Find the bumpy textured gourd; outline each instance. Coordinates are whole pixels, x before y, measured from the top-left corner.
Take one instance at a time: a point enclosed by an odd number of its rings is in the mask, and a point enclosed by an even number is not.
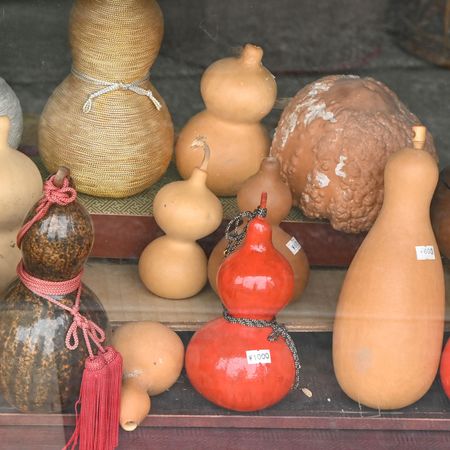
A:
[[[281,161],[282,175],[291,188],[294,204],[299,206],[308,217],[329,219],[335,229],[353,233],[368,230],[375,220],[380,209],[383,197],[383,169],[390,154],[404,147],[412,145],[411,127],[421,122],[406,107],[390,89],[380,82],[373,79],[347,75],[335,75],[322,78],[302,88],[284,109],[276,130],[270,153]],[[432,136],[428,134],[424,149],[436,157]]]

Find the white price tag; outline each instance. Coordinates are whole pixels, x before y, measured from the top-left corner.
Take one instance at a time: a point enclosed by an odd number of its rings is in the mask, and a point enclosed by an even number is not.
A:
[[[427,246],[417,246],[415,247],[417,260],[435,260],[435,255],[434,248],[431,244]]]
[[[270,350],[266,349],[262,349],[264,350],[248,350],[246,351],[247,363],[250,364],[259,364],[257,363],[265,364],[269,364],[271,363],[271,359]]]
[[[292,254],[296,255],[300,250],[302,248],[300,243],[294,238],[296,237],[292,237],[286,244],[286,246],[292,253]]]

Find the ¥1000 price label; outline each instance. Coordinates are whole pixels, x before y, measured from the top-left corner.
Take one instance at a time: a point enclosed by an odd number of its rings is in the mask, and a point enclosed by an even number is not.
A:
[[[247,363],[250,364],[270,364],[271,362],[271,357],[270,350],[266,349],[262,349],[264,350],[248,350],[246,351]]]
[[[417,246],[415,247],[416,253],[416,259],[419,260],[435,260],[435,253],[434,248],[431,244],[427,246]]]

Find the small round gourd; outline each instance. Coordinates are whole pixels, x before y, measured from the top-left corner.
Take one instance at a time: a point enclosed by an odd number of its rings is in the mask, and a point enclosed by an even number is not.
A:
[[[237,201],[240,211],[253,211],[259,204],[261,192],[267,192],[267,221],[272,225],[272,242],[274,246],[288,261],[294,273],[294,291],[291,301],[299,299],[305,288],[309,277],[309,262],[306,254],[301,246],[294,237],[285,232],[279,225],[289,212],[292,205],[292,196],[289,188],[282,180],[280,176],[280,165],[277,159],[271,156],[263,159],[259,171],[244,182],[237,195]],[[224,251],[228,243],[224,236],[215,246],[208,260],[208,279],[213,289],[217,292],[216,278],[219,267],[224,260]]]
[[[22,254],[16,245],[16,237],[25,216],[33,205],[40,197],[42,193],[42,179],[38,169],[31,159],[24,154],[11,148],[8,144],[8,137],[10,129],[10,119],[6,116],[0,116],[0,238],[0,293],[16,277],[16,267]]]
[[[147,246],[142,253],[139,260],[139,275],[145,286],[156,295],[170,299],[179,299],[193,296],[203,288],[207,280],[207,259],[205,253],[195,241],[211,233],[220,225],[222,218],[222,206],[219,200],[206,186],[207,169],[209,158],[209,148],[204,141],[194,140],[194,146],[204,143],[205,154],[203,162],[199,167],[195,169],[187,180],[173,182],[166,185],[159,191],[155,197],[153,205],[154,216],[157,224],[167,234],[156,239]]]
[[[145,322],[130,322],[116,329],[113,335],[112,344],[123,357],[123,381],[121,394],[120,425],[125,431],[134,431],[149,412],[151,405],[151,396],[158,395],[170,388],[177,380],[183,367],[184,357],[184,347],[182,341],[174,331],[157,322],[143,321]]]
[[[277,87],[273,76],[262,64],[263,49],[247,43],[239,57],[224,58],[213,63],[203,74],[201,82],[201,93],[207,109],[192,117],[179,134],[175,149],[176,165],[181,176],[186,179],[202,159],[201,149],[191,149],[192,141],[200,134],[207,138],[212,150],[211,159],[208,170],[207,185],[216,195],[225,196],[235,195],[242,184],[247,178],[257,172],[261,161],[268,154],[270,143],[269,135],[260,120],[270,112],[276,99]]]
[[[425,138],[425,127],[415,127],[414,148],[408,148],[397,151],[389,158],[384,171],[384,199],[381,211],[350,265],[339,296],[333,333],[333,365],[338,382],[347,395],[359,403],[377,409],[395,409],[405,407],[420,399],[429,389],[435,378],[439,365],[443,339],[445,300],[443,267],[429,218],[430,203],[438,178],[438,167],[432,155],[423,150]]]

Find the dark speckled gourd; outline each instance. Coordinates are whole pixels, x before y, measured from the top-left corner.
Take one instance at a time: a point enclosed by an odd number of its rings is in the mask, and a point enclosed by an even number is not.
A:
[[[80,342],[76,350],[68,350],[65,345],[65,338],[73,318],[69,313],[32,292],[17,278],[0,299],[0,391],[8,403],[23,412],[58,412],[71,410],[78,396],[85,361],[88,353],[80,333]],[[23,264],[26,271],[31,275],[42,280],[57,281],[69,280],[80,273],[93,245],[93,227],[89,214],[82,205],[75,201],[66,206],[52,205],[45,217],[35,223],[24,236],[22,242]],[[108,325],[106,313],[96,295],[86,286],[82,284],[80,313],[106,330]],[[68,295],[53,297],[68,306],[73,306],[76,295],[76,291]],[[31,219],[35,214],[36,204],[30,211],[25,222]]]

